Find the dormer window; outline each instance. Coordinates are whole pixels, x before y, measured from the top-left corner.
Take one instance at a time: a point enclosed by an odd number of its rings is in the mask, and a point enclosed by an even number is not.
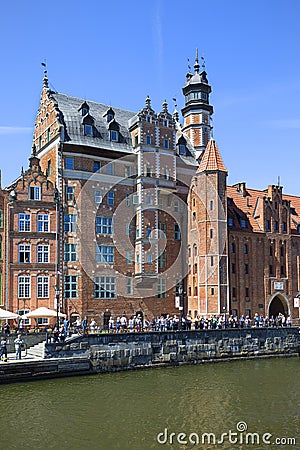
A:
[[[110,130],[110,140],[116,142],[118,142],[119,134],[119,132],[115,130]]]
[[[168,127],[168,120],[166,119],[163,120],[163,125],[164,127]]]
[[[186,153],[186,146],[183,144],[179,144],[179,154],[181,155],[185,155]]]
[[[149,123],[153,122],[151,120],[151,116],[147,115],[149,116],[146,116],[146,121]]]
[[[116,121],[115,119],[109,123],[108,127],[109,131],[110,139],[112,142],[120,142],[120,130],[119,132],[120,126]]]
[[[115,113],[113,109],[111,108],[109,108],[103,116],[104,117],[106,117],[107,124],[108,123],[114,120],[115,116]]]
[[[86,124],[84,124],[84,134],[87,136],[93,136],[93,129],[92,125]]]
[[[94,120],[92,116],[88,114],[84,116],[82,120],[82,123],[84,127],[84,135],[87,136],[93,136],[93,130]]]
[[[85,102],[84,102],[79,109],[79,111],[81,111],[82,116],[87,116],[85,115],[89,114],[89,105]]]

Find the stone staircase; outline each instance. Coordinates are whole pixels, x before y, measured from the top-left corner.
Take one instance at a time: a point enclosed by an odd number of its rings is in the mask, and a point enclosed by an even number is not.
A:
[[[27,354],[30,356],[34,356],[34,357],[43,359],[45,356],[45,345],[46,341],[43,341],[27,349]]]

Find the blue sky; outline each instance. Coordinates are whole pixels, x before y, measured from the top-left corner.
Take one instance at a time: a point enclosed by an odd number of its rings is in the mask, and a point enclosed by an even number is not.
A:
[[[0,137],[2,185],[7,185],[19,175],[22,166],[27,169],[31,148],[34,121],[39,104],[43,73],[40,62],[47,61],[50,86],[59,92],[135,111],[143,107],[145,98],[149,93],[155,110],[160,112],[162,102],[166,97],[171,113],[173,109],[172,97],[176,97],[179,109],[183,106],[182,88],[188,68],[188,57],[193,65],[196,46],[205,58],[209,82],[212,86],[211,102],[214,107],[214,135],[229,173],[229,184],[245,180],[250,188],[265,189],[268,184],[277,184],[279,175],[285,193],[300,195],[299,177],[300,125],[300,60],[299,55],[300,33],[300,2],[296,0],[219,0],[201,1],[155,0],[147,2],[133,0],[108,2],[93,0],[87,2],[65,0],[48,2],[15,0],[1,5],[0,33],[2,68],[0,72],[1,99],[0,118]]]

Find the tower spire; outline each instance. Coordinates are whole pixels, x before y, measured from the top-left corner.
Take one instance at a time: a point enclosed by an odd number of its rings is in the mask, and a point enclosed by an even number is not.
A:
[[[41,64],[44,69],[43,85],[44,88],[48,88],[49,87],[48,84],[47,69],[46,62],[42,62]]]
[[[196,55],[195,59],[194,68],[195,73],[199,73],[200,65],[199,66],[198,53],[198,48],[196,48]]]

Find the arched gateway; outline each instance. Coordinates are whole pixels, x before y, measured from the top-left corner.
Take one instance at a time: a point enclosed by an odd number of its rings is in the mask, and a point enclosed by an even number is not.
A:
[[[279,315],[279,313],[283,314],[286,317],[290,314],[288,301],[287,300],[283,295],[279,294],[275,295],[277,296],[274,296],[269,305],[268,311],[268,315],[269,317],[273,316],[274,318]]]

